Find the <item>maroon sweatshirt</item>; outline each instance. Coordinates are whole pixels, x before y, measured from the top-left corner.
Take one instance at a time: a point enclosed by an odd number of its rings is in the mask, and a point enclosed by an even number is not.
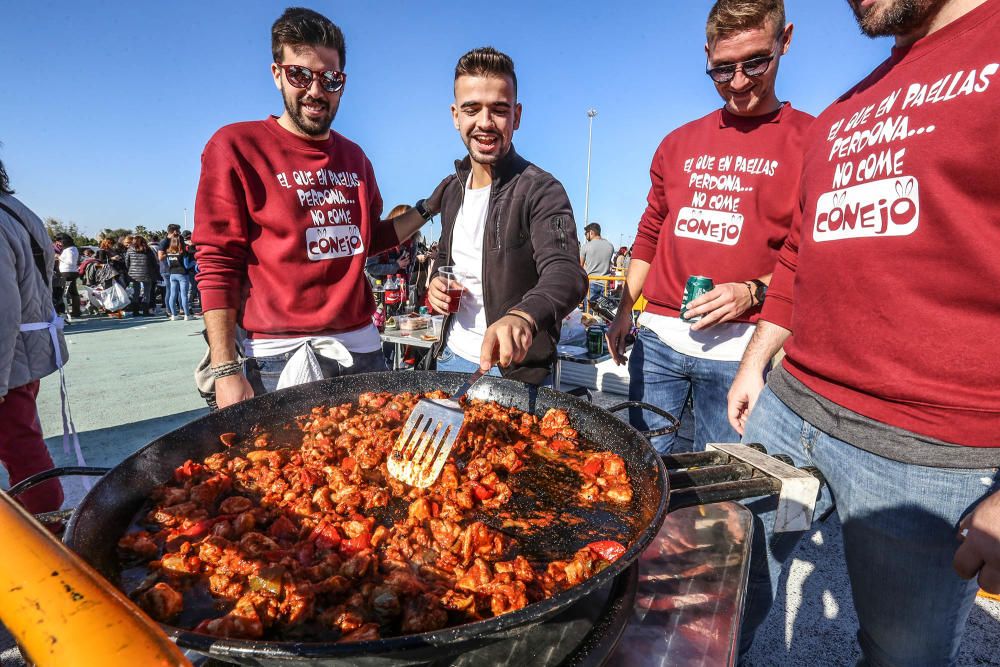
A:
[[[650,312],[678,317],[685,284],[690,275],[708,276],[718,283],[746,281],[771,272],[798,205],[797,195],[803,136],[814,118],[784,103],[779,110],[761,117],[741,118],[722,108],[677,129],[666,136],[657,149],[650,168],[651,185],[647,208],[640,222],[632,257],[652,264],[643,289]],[[755,322],[760,309],[750,309],[738,321]]]
[[[371,164],[359,146],[333,131],[327,140],[311,141],[290,133],[270,117],[263,121],[242,122],[223,127],[210,139],[202,155],[202,171],[196,199],[193,237],[199,269],[197,278],[204,309],[236,308],[242,325],[254,337],[290,337],[353,330],[370,323],[375,304],[364,272],[365,258],[399,244],[391,221],[380,222],[382,203]]]
[[[1000,52],[995,45],[1000,31],[1000,0],[990,0],[942,29],[904,49],[894,49],[889,59],[821,114],[808,134],[802,181],[802,212],[782,250],[762,317],[794,332],[786,345],[785,368],[811,390],[841,406],[882,423],[958,445],[1000,447],[1000,129]]]

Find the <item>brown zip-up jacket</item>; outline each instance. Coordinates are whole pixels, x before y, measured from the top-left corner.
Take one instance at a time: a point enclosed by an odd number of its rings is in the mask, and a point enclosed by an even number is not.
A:
[[[504,377],[535,384],[541,383],[551,373],[562,321],[582,300],[587,291],[587,277],[579,262],[579,244],[571,205],[563,187],[553,176],[521,157],[511,145],[510,151],[495,165],[484,234],[482,277],[487,324],[492,324],[512,309],[531,314],[539,329],[523,362],[499,369]],[[470,157],[455,162],[457,178],[452,180],[444,191],[441,207],[442,231],[436,266],[452,265],[451,247],[455,222],[464,198],[464,190],[471,168]],[[449,322],[446,318],[441,344],[438,353],[446,346]]]

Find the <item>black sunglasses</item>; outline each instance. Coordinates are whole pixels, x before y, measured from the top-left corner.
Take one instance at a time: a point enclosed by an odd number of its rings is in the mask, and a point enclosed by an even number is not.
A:
[[[769,55],[757,57],[744,61],[732,64],[721,65],[716,67],[709,68],[705,71],[715,83],[727,83],[733,79],[738,69],[742,71],[745,77],[752,78],[760,76],[765,73],[776,56],[776,52]]]
[[[293,86],[299,88],[309,88],[313,82],[314,76],[319,76],[322,89],[329,93],[339,92],[343,87],[347,77],[344,72],[332,70],[318,71],[299,65],[287,65],[276,63],[284,72],[287,81]]]

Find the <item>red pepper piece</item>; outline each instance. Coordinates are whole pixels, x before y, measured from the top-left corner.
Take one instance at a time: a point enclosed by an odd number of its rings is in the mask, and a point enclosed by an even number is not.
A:
[[[303,487],[310,489],[318,484],[321,478],[318,474],[307,468],[302,468],[300,471],[300,481]]]
[[[204,466],[191,460],[188,460],[183,464],[174,470],[174,476],[175,480],[180,483],[185,481],[205,471]]]
[[[187,528],[174,533],[174,537],[188,537],[197,538],[207,533],[215,522],[213,519],[203,519],[196,522]]]
[[[477,499],[481,501],[487,500],[495,496],[495,492],[490,488],[484,485],[474,482],[472,484],[472,490]]]
[[[596,476],[601,470],[603,466],[601,460],[595,457],[586,462],[583,467],[583,472],[591,476]]]
[[[343,540],[340,545],[340,550],[343,555],[349,557],[354,555],[364,550],[371,548],[371,534],[366,532],[361,534],[354,538]]]
[[[309,539],[313,541],[318,548],[323,549],[331,549],[335,548],[341,543],[342,539],[335,526],[332,525],[325,521],[321,521],[312,532]]]
[[[614,562],[625,553],[626,548],[617,541],[609,540],[604,540],[591,543],[587,545],[593,552],[602,558],[610,562]]]

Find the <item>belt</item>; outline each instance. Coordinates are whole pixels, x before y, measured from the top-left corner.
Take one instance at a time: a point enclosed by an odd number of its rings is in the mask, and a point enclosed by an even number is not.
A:
[[[79,467],[87,465],[83,456],[68,400],[68,392],[65,379],[64,366],[65,361],[62,356],[58,333],[63,330],[63,321],[53,310],[52,319],[48,322],[24,323],[20,325],[20,332],[27,332],[48,330],[54,350],[56,365],[59,372],[61,408],[61,413],[63,425],[63,449],[65,454],[70,455],[70,442]],[[92,483],[88,480],[82,480],[86,490],[90,490]]]

